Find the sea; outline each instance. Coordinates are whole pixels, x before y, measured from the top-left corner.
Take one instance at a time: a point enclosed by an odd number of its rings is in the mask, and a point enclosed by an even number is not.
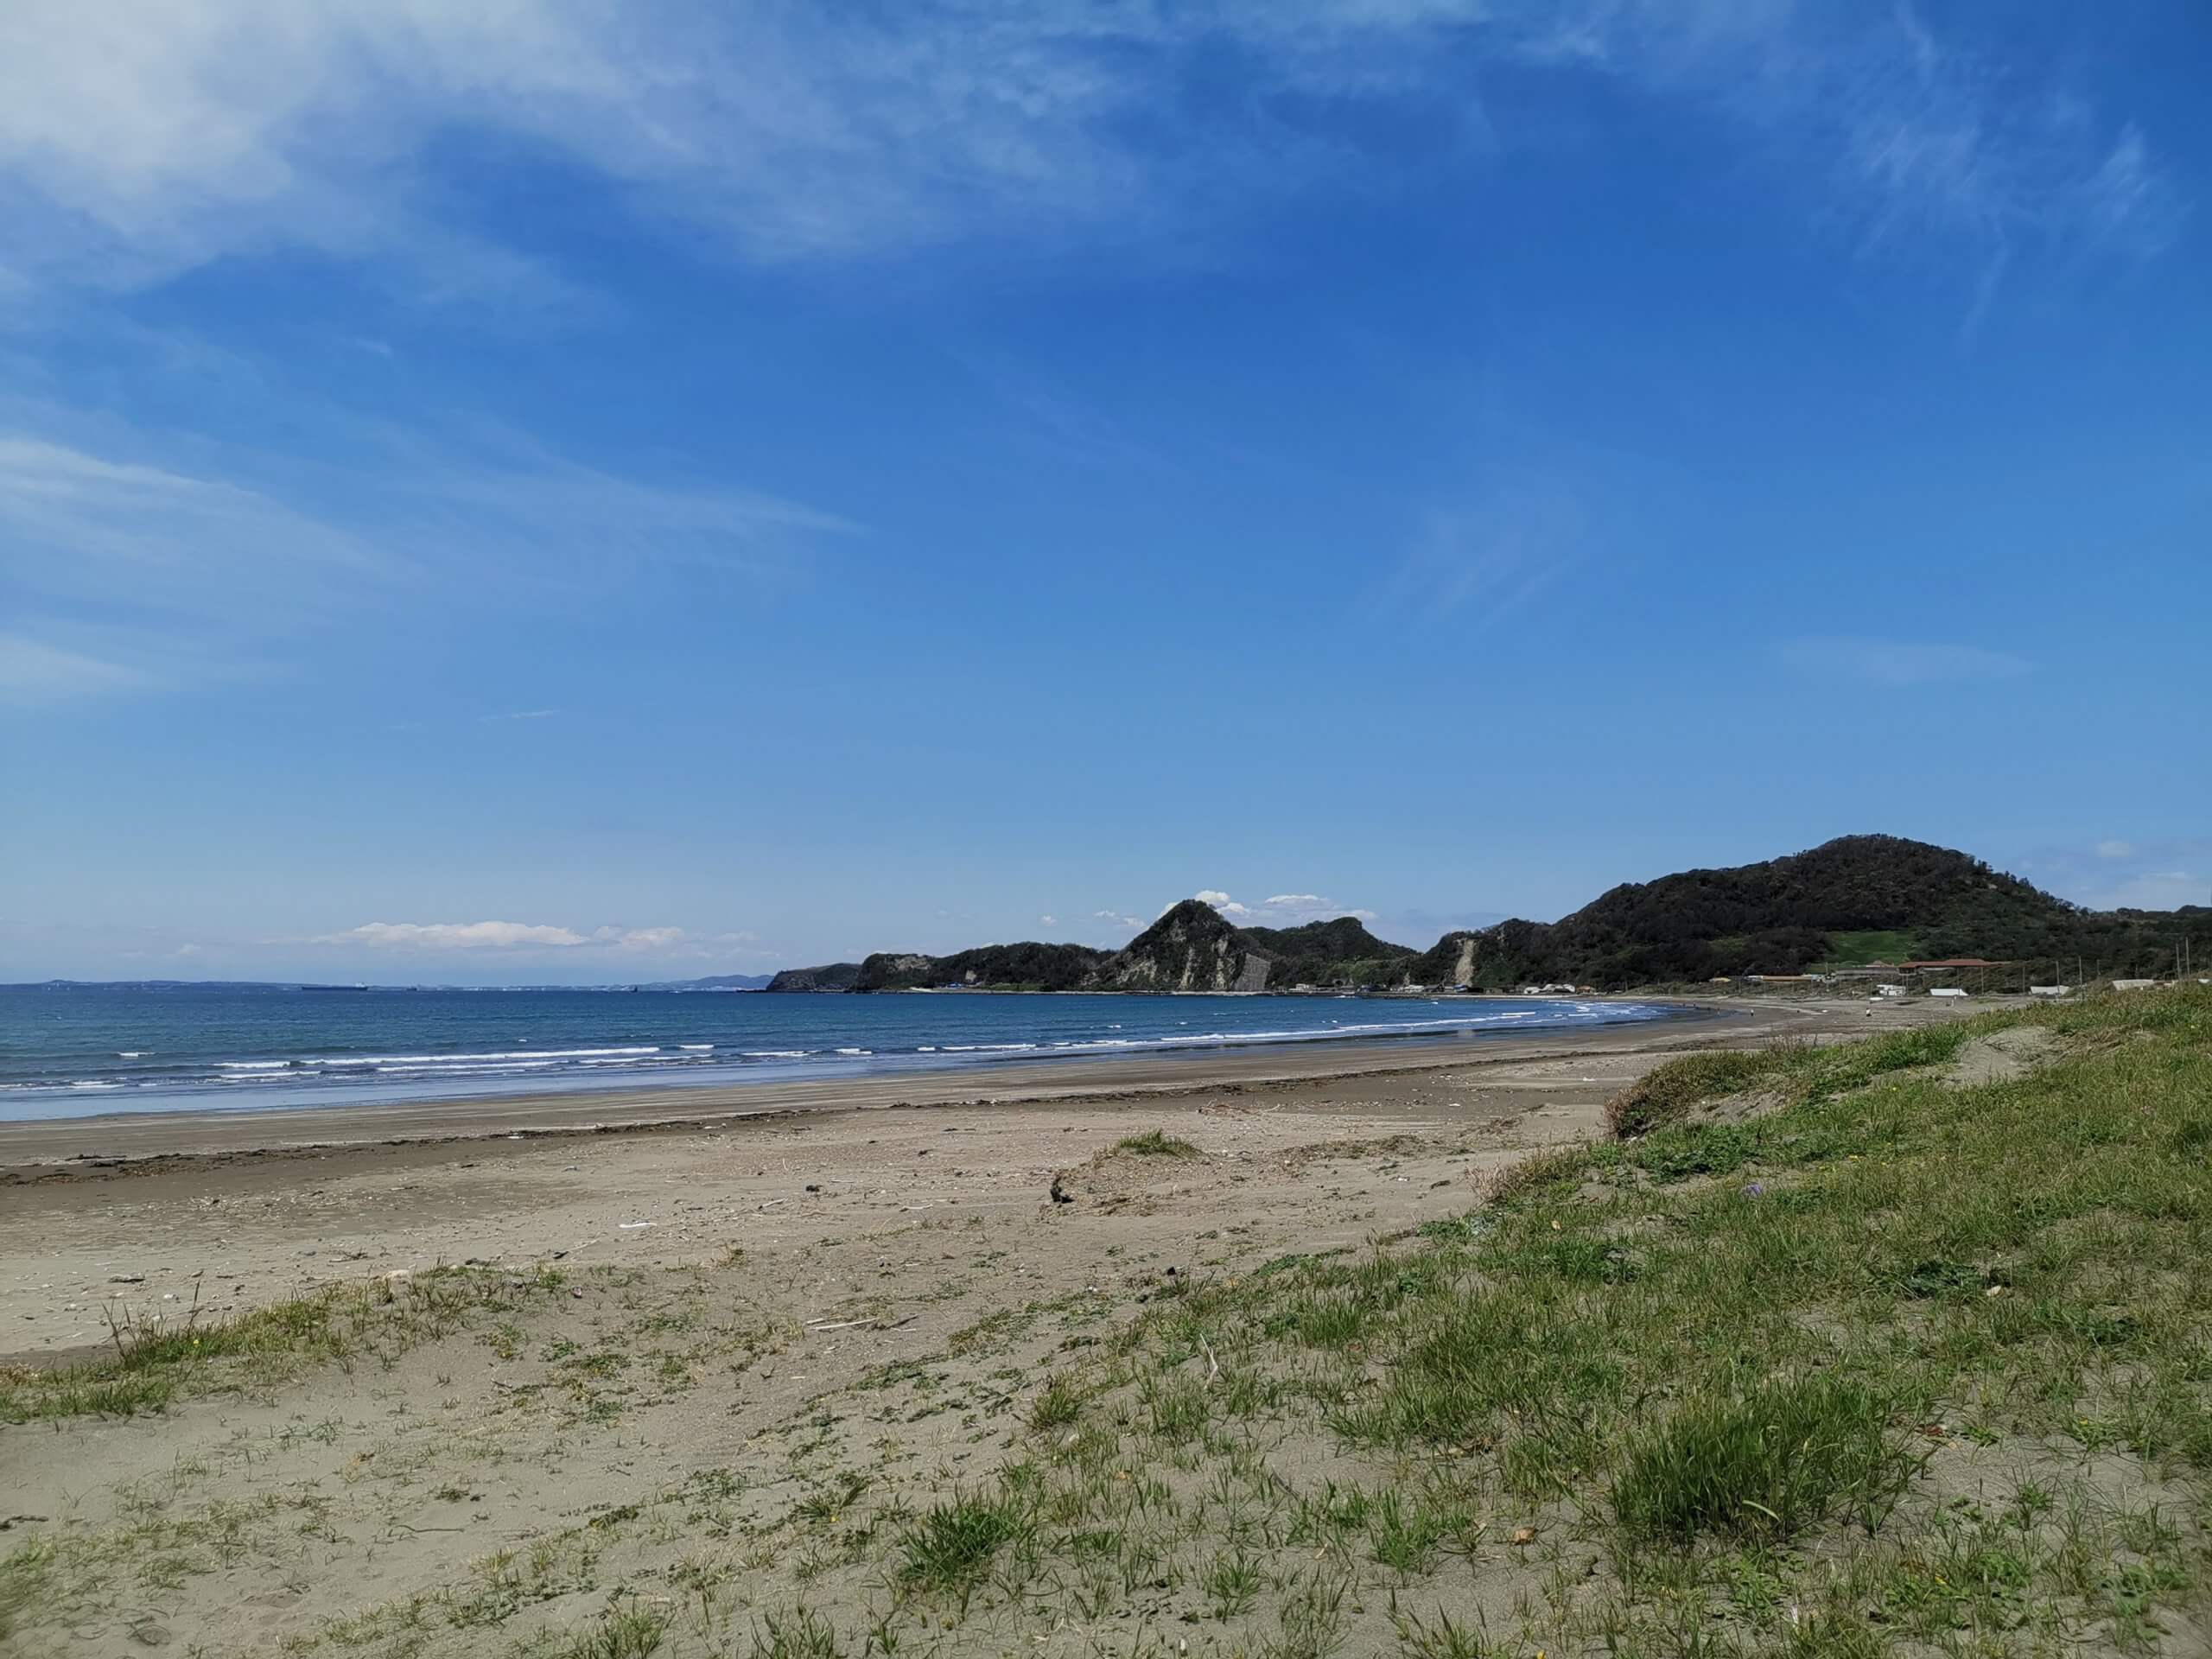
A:
[[[1573,999],[946,993],[866,995],[720,992],[73,985],[0,988],[0,1122],[149,1113],[416,1103],[511,1094],[868,1077],[995,1065],[1363,1039],[1460,1042],[1498,1035],[1656,1020],[1675,1012],[1658,1003]]]

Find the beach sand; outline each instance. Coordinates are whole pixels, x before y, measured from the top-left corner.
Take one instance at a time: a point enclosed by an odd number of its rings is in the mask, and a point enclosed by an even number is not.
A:
[[[1287,1254],[1356,1249],[1471,1210],[1489,1175],[1536,1149],[1598,1135],[1607,1097],[1670,1052],[1882,1031],[1961,1010],[1853,1001],[1713,1007],[1710,1020],[1440,1046],[1265,1051],[770,1090],[463,1103],[454,1107],[10,1126],[0,1136],[0,1357],[43,1367],[105,1345],[107,1316],[220,1319],[321,1286],[474,1262],[513,1274],[511,1314],[375,1362],[327,1367],[144,1416],[0,1427],[0,1524],[55,1541],[117,1539],[156,1481],[164,1516],[254,1515],[226,1557],[176,1546],[205,1567],[179,1575],[107,1567],[79,1583],[66,1620],[0,1651],[127,1654],[173,1640],[226,1653],[273,1651],[364,1608],[448,1594],[481,1557],[568,1537],[594,1516],[662,1501],[713,1468],[789,1506],[816,1477],[790,1460],[799,1425],[866,1417],[875,1481],[985,1474],[1026,1382],[1184,1275],[1244,1274]],[[517,1612],[516,1632],[575,1623],[607,1598],[555,1586]],[[624,1523],[591,1542],[650,1576],[667,1552]],[[1117,1143],[1151,1129],[1190,1143],[1194,1156],[1138,1157]],[[957,1411],[853,1390],[897,1376]],[[509,1651],[486,1630],[481,1649],[441,1641],[407,1652]],[[578,1353],[605,1357],[595,1380],[570,1374]]]
[[[1046,1199],[1052,1173],[1140,1127],[1202,1140],[1238,1172],[1219,1200],[1252,1211],[1260,1249],[1279,1225],[1303,1233],[1323,1222],[1303,1171],[1277,1168],[1282,1154],[1331,1142],[1412,1134],[1464,1147],[1458,1179],[1544,1144],[1593,1135],[1605,1099],[1661,1058],[1694,1048],[1760,1045],[1778,1033],[1859,1033],[1870,1026],[1865,1002],[1727,1005],[1715,1001],[1694,1021],[1441,1043],[1328,1044],[1109,1060],[1011,1065],[924,1077],[472,1099],[402,1106],[105,1118],[0,1125],[0,1363],[23,1363],[102,1345],[111,1303],[158,1313],[198,1299],[205,1318],[228,1315],[332,1279],[478,1262],[668,1266],[739,1244],[752,1250],[866,1232],[941,1211],[999,1217],[1025,1214]],[[1421,1198],[1408,1177],[1391,1192],[1335,1203],[1333,1225],[1388,1224],[1466,1200],[1465,1190]],[[1903,1003],[1879,1008],[1883,1027],[1944,1011]]]

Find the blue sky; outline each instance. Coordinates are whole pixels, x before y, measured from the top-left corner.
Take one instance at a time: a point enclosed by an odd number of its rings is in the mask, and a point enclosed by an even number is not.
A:
[[[1406,943],[1506,913],[1554,917],[1614,883],[1880,829],[1964,847],[2085,902],[2170,904],[2212,898],[2212,721],[2202,690],[2212,504],[2212,137],[2201,110],[2212,16],[2193,3],[1829,6],[1776,1],[851,7],[197,1],[111,8],[24,0],[0,19],[0,974],[606,982],[1039,936],[1116,944],[1176,897],[1205,892],[1272,922],[1355,910]]]

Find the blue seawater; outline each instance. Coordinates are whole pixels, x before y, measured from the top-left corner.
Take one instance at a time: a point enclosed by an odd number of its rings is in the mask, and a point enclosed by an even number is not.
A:
[[[865,1076],[1021,1061],[1384,1038],[1440,1039],[1657,1020],[1675,1012],[1659,1004],[1557,998],[1344,998],[1315,996],[935,994],[873,995],[638,991],[63,986],[0,988],[0,1122],[82,1116],[130,1111],[194,1111],[446,1099],[493,1094]]]

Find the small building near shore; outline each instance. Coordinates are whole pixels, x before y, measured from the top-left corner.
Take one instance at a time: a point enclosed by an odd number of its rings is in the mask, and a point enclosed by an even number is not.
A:
[[[1928,993],[1930,997],[1965,999],[1968,995],[1967,991],[1962,988],[1950,987],[1937,987],[1930,989]]]

